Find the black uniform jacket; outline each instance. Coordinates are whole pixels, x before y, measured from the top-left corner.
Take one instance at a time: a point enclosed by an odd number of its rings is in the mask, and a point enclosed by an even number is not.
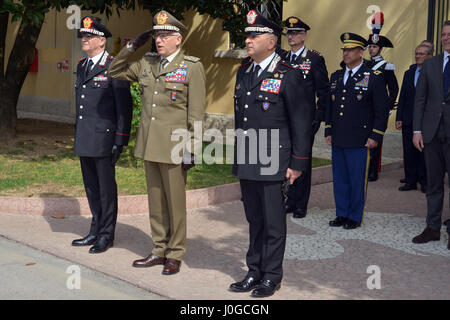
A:
[[[331,102],[329,110],[327,110],[326,115],[325,137],[331,135],[332,137],[332,145],[336,147],[347,148],[363,148],[369,138],[379,142],[381,141],[387,126],[388,115],[389,111],[386,85],[381,72],[377,71],[373,71],[364,63],[357,72],[357,73],[348,79],[345,86],[343,81],[345,69],[338,70],[332,74],[330,78],[331,92]]]
[[[102,57],[90,72],[87,78],[84,77],[87,62],[86,58],[80,61],[77,67],[76,98],[76,114],[75,137],[74,149],[75,155],[85,157],[103,157],[111,155],[111,151],[114,144],[121,146],[128,144],[131,125],[132,111],[132,101],[129,83],[111,78],[108,73],[108,66],[113,58],[105,51]]]
[[[397,110],[396,121],[402,121],[404,126],[412,126],[413,118],[413,114],[415,93],[416,89],[414,85],[415,74],[417,67],[415,63],[405,72],[402,83],[402,87],[400,93],[399,101]]]
[[[383,73],[383,77],[386,83],[388,91],[388,100],[390,111],[394,108],[397,97],[399,92],[399,88],[397,79],[395,75],[393,65],[383,60],[382,56],[378,56],[376,59],[368,60],[364,60],[373,71],[379,71]],[[376,70],[372,69],[377,66]]]
[[[289,64],[282,61],[281,57],[277,53],[270,64],[252,84],[251,80],[252,74],[253,60],[245,59],[237,73],[235,91],[235,116],[236,140],[233,173],[240,179],[266,181],[280,181],[285,179],[286,171],[288,167],[295,170],[306,170],[311,146],[311,109],[306,96],[303,85],[304,80],[300,73]],[[276,151],[272,154],[272,135],[277,133],[270,129],[278,129],[279,139],[273,147]],[[272,157],[272,162],[268,163],[261,154]],[[267,144],[263,143],[262,137],[267,137]],[[272,166],[268,171],[261,170]]]
[[[330,101],[329,81],[328,74],[324,58],[319,52],[310,49],[305,46],[304,49],[298,57],[292,62],[293,66],[299,70],[305,80],[305,88],[308,99],[308,101],[313,109],[313,120],[318,121],[325,121],[325,112]],[[290,61],[291,55],[291,51],[281,50],[281,57],[287,61]],[[316,102],[316,94],[317,96],[317,105]]]

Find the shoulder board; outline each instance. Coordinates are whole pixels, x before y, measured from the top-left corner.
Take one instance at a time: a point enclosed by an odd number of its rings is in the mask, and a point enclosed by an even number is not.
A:
[[[155,57],[159,56],[159,54],[155,52],[148,52],[143,56],[151,57]]]
[[[200,60],[200,58],[192,56],[184,56],[184,59],[188,61],[195,62],[201,61]]]
[[[315,55],[320,56],[322,56],[321,53],[315,50],[311,49],[309,49],[309,53],[310,52]]]
[[[395,69],[395,65],[390,63],[387,63],[385,67],[385,70],[390,70],[394,71]]]
[[[377,75],[377,76],[383,73],[380,71],[376,71],[378,70],[374,71],[373,70],[373,74]]]
[[[86,60],[87,58],[86,57],[82,59],[77,62],[80,63]]]

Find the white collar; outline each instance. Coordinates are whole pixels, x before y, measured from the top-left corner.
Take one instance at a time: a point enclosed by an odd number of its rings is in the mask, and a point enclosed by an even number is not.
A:
[[[165,59],[170,63],[171,63],[178,54],[179,53],[181,49],[178,49],[177,51],[166,58]],[[161,59],[161,60],[164,59],[162,56]]]
[[[291,49],[291,55],[294,54],[298,57],[299,55],[300,57],[300,55],[305,48],[305,45],[304,45],[296,52],[294,53]]]
[[[448,52],[444,50],[444,64],[446,62],[447,58],[450,54],[449,52],[448,54]]]
[[[268,57],[260,63],[259,64],[254,61],[253,63],[253,67],[254,69],[255,65],[259,65],[261,69],[261,71],[265,70],[274,58],[276,54],[274,51],[273,54]]]
[[[93,65],[92,67],[96,65],[101,58],[105,52],[106,51],[102,51],[102,52],[95,56],[91,58],[88,57],[88,59],[93,61]]]
[[[350,70],[352,71],[352,75],[355,75],[360,68],[363,64],[363,60],[361,63],[361,64],[352,69],[349,69],[346,65],[346,72],[347,74]]]

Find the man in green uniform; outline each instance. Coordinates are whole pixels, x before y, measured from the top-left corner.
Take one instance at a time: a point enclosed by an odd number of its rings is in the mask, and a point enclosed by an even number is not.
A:
[[[186,195],[185,188],[187,171],[194,163],[194,150],[198,150],[199,143],[201,153],[201,140],[194,137],[194,122],[203,120],[205,108],[205,77],[203,65],[198,58],[185,55],[181,49],[182,39],[180,32],[186,31],[186,27],[166,11],[161,11],[154,16],[154,27],[140,34],[121,50],[109,68],[110,76],[129,81],[138,81],[141,87],[142,103],[142,111],[135,149],[135,156],[143,159],[144,163],[147,183],[151,228],[154,247],[148,257],[133,262],[133,267],[148,267],[164,264],[163,274],[168,275],[179,272],[186,249]],[[132,63],[127,60],[136,49],[145,44],[152,35],[155,40],[157,53],[148,52],[138,61]],[[191,136],[180,154],[172,152],[181,143],[171,138],[176,129],[188,130]]]

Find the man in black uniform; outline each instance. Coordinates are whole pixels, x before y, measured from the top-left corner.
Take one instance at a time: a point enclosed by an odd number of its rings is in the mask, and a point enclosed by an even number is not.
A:
[[[379,35],[384,21],[383,13],[379,12],[374,17],[372,22],[373,32],[369,37],[368,42],[368,48],[371,60],[367,62],[369,67],[374,71],[378,71],[382,72],[384,78],[388,89],[389,97],[389,109],[393,110],[399,91],[398,81],[397,80],[394,72],[395,68],[394,64],[389,63],[382,58],[381,53],[383,48],[393,48],[393,44],[388,38]],[[369,168],[369,181],[376,181],[378,178],[378,173],[381,168],[382,145],[383,141],[381,140],[378,146],[371,151],[371,160]]]
[[[81,246],[94,245],[90,248],[89,253],[100,253],[105,251],[113,245],[118,206],[117,189],[115,178],[115,165],[122,151],[122,147],[128,145],[132,113],[132,101],[129,83],[111,78],[107,71],[112,58],[105,50],[106,40],[112,33],[94,17],[86,16],[82,21],[78,34],[81,39],[82,48],[88,57],[80,61],[77,68],[76,97],[76,116],[74,149],[75,155],[79,156],[86,193],[91,211],[93,215],[89,235],[81,239],[72,241],[72,246]]]
[[[336,219],[328,223],[332,227],[342,227],[346,229],[354,229],[360,226],[363,218],[367,187],[367,180],[368,162],[370,158],[370,150],[376,147],[381,140],[387,127],[388,109],[388,100],[385,83],[381,71],[372,71],[363,61],[364,50],[367,45],[366,40],[357,34],[349,33],[343,33],[341,37],[345,68],[334,72],[330,77],[332,100],[331,104],[326,113],[325,136],[328,144],[332,146],[332,159],[333,185],[336,208]]]
[[[304,84],[309,104],[312,110],[311,115],[312,128],[311,137],[311,148],[309,156],[312,157],[312,148],[315,136],[320,127],[321,122],[325,119],[325,111],[330,101],[329,83],[328,74],[324,58],[319,52],[307,48],[304,43],[307,37],[307,32],[311,28],[298,18],[293,16],[288,18],[284,21],[287,31],[288,42],[291,49],[290,51],[284,51],[281,56],[299,69],[304,80]],[[307,212],[307,207],[310,195],[311,185],[312,162],[310,158],[308,166],[300,178],[296,179],[293,185],[289,187],[287,200],[285,206],[285,212],[289,213],[293,212],[293,218],[302,218],[306,216]],[[318,99],[316,104],[316,93]]]
[[[246,43],[247,52],[252,59],[245,62],[238,71],[236,78],[235,95],[235,126],[237,134],[233,172],[240,180],[246,218],[249,223],[249,247],[246,258],[248,273],[244,280],[230,285],[230,290],[237,292],[247,292],[253,290],[252,297],[263,297],[272,295],[280,286],[283,274],[282,265],[286,241],[286,220],[282,192],[283,182],[287,180],[291,184],[306,170],[310,152],[311,118],[311,108],[305,96],[301,74],[289,64],[284,63],[281,57],[275,52],[278,37],[283,29],[262,16],[259,12],[252,10],[247,14]]]

